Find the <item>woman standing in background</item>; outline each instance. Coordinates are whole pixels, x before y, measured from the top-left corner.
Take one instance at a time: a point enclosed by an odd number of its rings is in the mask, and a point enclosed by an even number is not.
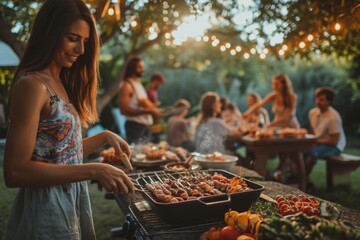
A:
[[[244,113],[244,117],[247,118],[253,113],[265,105],[271,102],[273,103],[272,107],[272,111],[274,114],[274,119],[270,122],[269,127],[278,128],[299,128],[300,126],[296,116],[297,95],[293,91],[292,84],[288,77],[284,74],[280,74],[276,75],[272,78],[272,85],[273,91],[266,96],[262,101],[255,104],[251,107]],[[274,175],[275,180],[279,180],[281,176],[283,168],[285,164],[287,156],[280,154],[280,162]]]

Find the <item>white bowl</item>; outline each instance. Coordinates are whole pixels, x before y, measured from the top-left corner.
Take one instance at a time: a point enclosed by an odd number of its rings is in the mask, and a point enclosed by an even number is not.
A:
[[[205,156],[196,156],[194,157],[194,161],[198,163],[202,169],[209,169],[209,168],[213,169],[217,169],[230,170],[231,167],[235,165],[238,159],[237,157],[229,155],[224,155],[222,156],[226,159],[222,160],[210,160],[205,158]]]

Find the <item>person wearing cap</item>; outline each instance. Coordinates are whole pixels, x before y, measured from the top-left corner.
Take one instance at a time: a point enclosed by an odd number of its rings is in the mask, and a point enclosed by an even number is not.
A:
[[[165,78],[162,74],[158,73],[154,73],[151,77],[149,85],[147,87],[146,91],[148,98],[155,106],[159,106],[160,102],[158,98],[158,90],[164,83],[165,85]],[[163,126],[160,122],[160,118],[154,118],[154,123],[151,128],[151,134],[152,132],[151,141],[155,143],[159,143],[160,141],[160,135],[163,131]]]
[[[170,146],[181,147],[182,147],[189,151],[194,151],[195,147],[194,143],[191,139],[191,135],[189,129],[189,123],[187,119],[185,119],[185,117],[188,113],[188,111],[191,107],[190,103],[187,100],[183,99],[179,99],[175,104],[175,108],[178,109],[183,109],[177,115],[170,117],[167,123],[167,142],[168,142]]]

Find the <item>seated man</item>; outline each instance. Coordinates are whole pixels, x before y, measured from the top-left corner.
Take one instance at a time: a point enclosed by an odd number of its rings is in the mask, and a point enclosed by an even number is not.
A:
[[[189,123],[185,118],[185,117],[188,113],[188,109],[190,108],[190,104],[187,100],[183,99],[181,99],[176,102],[175,107],[176,108],[183,109],[181,112],[174,116],[173,116],[168,120],[167,125],[167,140],[170,145],[173,146],[179,147],[180,146],[184,148],[189,151],[194,151],[195,149],[194,143],[191,139],[191,137],[189,129]]]
[[[305,164],[308,175],[311,171],[318,158],[324,158],[329,156],[338,155],[344,150],[346,143],[345,135],[343,129],[342,124],[342,120],[339,114],[331,105],[335,97],[335,93],[331,88],[325,87],[321,87],[316,90],[316,100],[315,98],[316,107],[310,110],[309,114],[309,118],[313,134],[318,138],[315,146],[308,150],[305,154]]]

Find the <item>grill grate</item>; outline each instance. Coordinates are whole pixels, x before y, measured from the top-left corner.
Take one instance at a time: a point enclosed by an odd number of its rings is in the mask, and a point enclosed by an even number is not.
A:
[[[141,228],[141,232],[143,237],[160,237],[160,239],[169,239],[169,236],[175,236],[177,237],[172,239],[198,239],[202,233],[209,230],[213,226],[218,227],[224,224],[222,221],[203,224],[189,226],[183,225],[175,225],[167,223],[160,218],[156,210],[144,210],[140,211],[136,203],[129,206],[130,212],[132,216],[139,226],[137,227]]]
[[[153,240],[172,239],[174,240],[179,239],[199,239],[199,238],[203,232],[208,231],[212,227],[219,227],[224,225],[223,221],[220,221],[203,224],[193,225],[190,226],[185,224],[181,225],[177,225],[168,223],[162,220],[159,215],[156,209],[152,209],[144,199],[141,194],[137,193],[131,199],[128,203],[128,208],[131,218],[135,222],[132,224],[136,225],[135,238],[133,239],[155,239]],[[136,179],[140,177],[151,176],[156,178],[158,174],[165,174],[162,172],[150,172],[146,173],[129,174],[130,178]],[[115,198],[118,203],[124,203],[124,199],[118,195]],[[191,218],[191,213],[189,213],[189,217]]]

